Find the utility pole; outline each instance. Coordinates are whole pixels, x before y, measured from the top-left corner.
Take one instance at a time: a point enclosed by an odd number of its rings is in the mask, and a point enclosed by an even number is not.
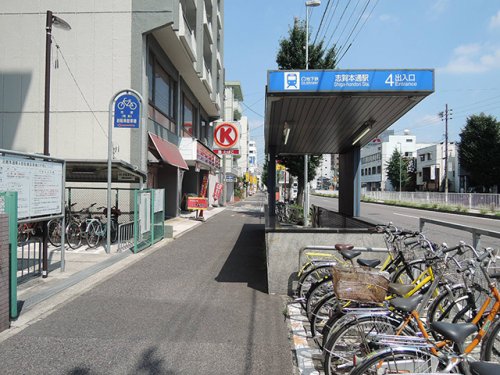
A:
[[[452,114],[453,110],[448,108],[448,104],[446,104],[445,107],[445,111],[439,113],[441,120],[445,122],[445,145],[444,166],[445,188],[445,192],[446,196],[445,197],[447,203],[448,187],[448,133],[448,120],[452,118]]]

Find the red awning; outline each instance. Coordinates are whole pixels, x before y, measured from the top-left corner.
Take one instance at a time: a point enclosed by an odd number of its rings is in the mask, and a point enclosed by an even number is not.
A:
[[[183,169],[188,170],[189,168],[182,156],[178,148],[173,144],[163,139],[158,136],[151,133],[148,133],[151,140],[160,157],[164,162],[176,167]]]

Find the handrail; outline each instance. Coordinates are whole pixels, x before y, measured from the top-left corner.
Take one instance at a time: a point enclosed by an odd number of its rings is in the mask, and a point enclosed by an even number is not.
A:
[[[301,264],[302,254],[307,250],[331,251],[334,251],[339,252],[335,247],[335,245],[331,246],[325,245],[307,245],[299,250],[299,257],[298,261],[299,261],[298,265],[300,270]],[[351,250],[356,251],[365,252],[382,253],[386,253],[390,251],[386,248],[368,247],[355,247]]]
[[[420,232],[422,232],[423,228],[426,223],[437,225],[468,232],[472,234],[473,247],[477,249],[480,245],[481,234],[487,236],[500,239],[500,232],[492,231],[479,228],[475,228],[458,224],[455,224],[433,219],[423,218],[419,218],[419,224]]]

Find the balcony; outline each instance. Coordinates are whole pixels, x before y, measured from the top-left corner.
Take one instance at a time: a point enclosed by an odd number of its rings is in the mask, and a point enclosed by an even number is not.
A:
[[[210,44],[214,44],[213,39],[212,26],[212,22],[209,21],[207,12],[205,4],[203,6],[203,24],[205,33]]]
[[[203,63],[202,82],[206,87],[209,93],[212,93],[213,89],[212,88],[212,74],[210,70],[209,70],[205,61]]]
[[[185,14],[182,8],[181,4],[179,4],[179,37],[186,50],[186,51],[193,62],[197,60],[196,50],[197,46],[195,34],[193,30],[192,31],[190,27]]]

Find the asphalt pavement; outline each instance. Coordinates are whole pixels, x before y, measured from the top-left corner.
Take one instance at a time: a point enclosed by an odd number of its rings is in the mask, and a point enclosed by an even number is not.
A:
[[[41,312],[5,338],[0,333],[0,374],[246,374],[294,374],[287,324],[284,318],[285,301],[282,297],[267,294],[264,221],[262,209],[264,196],[258,194],[228,208],[176,239],[147,250],[124,268],[109,268],[107,276],[98,281],[82,282],[80,293]]]

